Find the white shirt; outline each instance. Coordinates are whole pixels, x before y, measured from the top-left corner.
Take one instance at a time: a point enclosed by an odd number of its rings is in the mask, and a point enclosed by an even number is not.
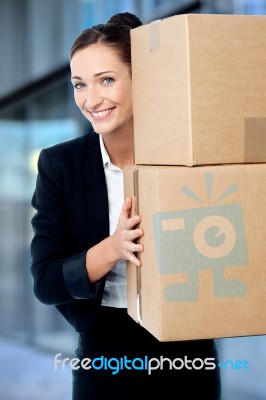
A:
[[[109,214],[109,224],[110,228],[109,233],[111,236],[115,231],[124,200],[123,170],[119,168],[111,163],[109,156],[104,145],[102,135],[100,135],[100,145],[104,168],[108,194]],[[118,262],[107,275],[102,301],[101,305],[119,308],[127,308],[127,293],[126,270],[126,263],[124,259]]]

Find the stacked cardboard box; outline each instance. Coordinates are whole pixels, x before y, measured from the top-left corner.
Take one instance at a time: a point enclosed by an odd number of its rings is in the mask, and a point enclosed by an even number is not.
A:
[[[140,213],[144,235],[139,241],[145,246],[141,256],[142,268],[127,263],[128,289],[128,314],[159,340],[165,341],[227,337],[266,334],[266,328],[266,205],[266,40],[266,16],[251,16],[190,14],[177,16],[154,22],[132,30],[132,70],[135,144],[135,165],[124,167],[125,196],[134,198],[133,213]]]

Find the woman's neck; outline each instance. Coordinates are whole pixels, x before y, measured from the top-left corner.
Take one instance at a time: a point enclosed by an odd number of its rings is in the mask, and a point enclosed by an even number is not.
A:
[[[127,132],[120,134],[116,133],[103,135],[103,141],[109,156],[112,163],[113,164],[122,169],[126,165],[130,165],[134,164],[134,144],[133,129],[132,132]]]

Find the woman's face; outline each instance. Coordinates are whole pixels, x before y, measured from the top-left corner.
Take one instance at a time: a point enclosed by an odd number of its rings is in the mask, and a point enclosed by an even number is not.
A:
[[[127,129],[133,129],[132,91],[130,70],[128,65],[122,62],[119,56],[108,46],[101,44],[95,44],[77,51],[72,58],[70,65],[71,69],[71,80],[74,87],[74,92],[75,102],[85,117],[91,122],[95,132],[102,134],[121,131]]]

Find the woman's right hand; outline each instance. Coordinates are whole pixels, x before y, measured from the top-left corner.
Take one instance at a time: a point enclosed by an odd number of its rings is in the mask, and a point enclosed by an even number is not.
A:
[[[136,226],[140,223],[140,217],[141,216],[137,215],[130,217],[130,213],[132,205],[132,199],[129,197],[127,197],[122,207],[117,226],[115,231],[112,236],[113,247],[116,254],[119,259],[123,259],[128,260],[137,266],[141,266],[141,261],[137,258],[136,253],[143,251],[143,245],[136,243],[136,240],[142,236],[144,231]]]
[[[130,213],[132,205],[132,201],[131,198],[126,198],[121,211],[116,229],[114,233],[106,238],[102,241],[89,249],[86,255],[86,264],[87,274],[90,282],[94,283],[100,279],[105,275],[122,259],[128,260],[137,266],[141,266],[141,262],[135,254],[143,251],[143,246],[134,242],[143,235],[143,230],[137,227],[140,222],[140,216],[136,215],[130,218]]]

